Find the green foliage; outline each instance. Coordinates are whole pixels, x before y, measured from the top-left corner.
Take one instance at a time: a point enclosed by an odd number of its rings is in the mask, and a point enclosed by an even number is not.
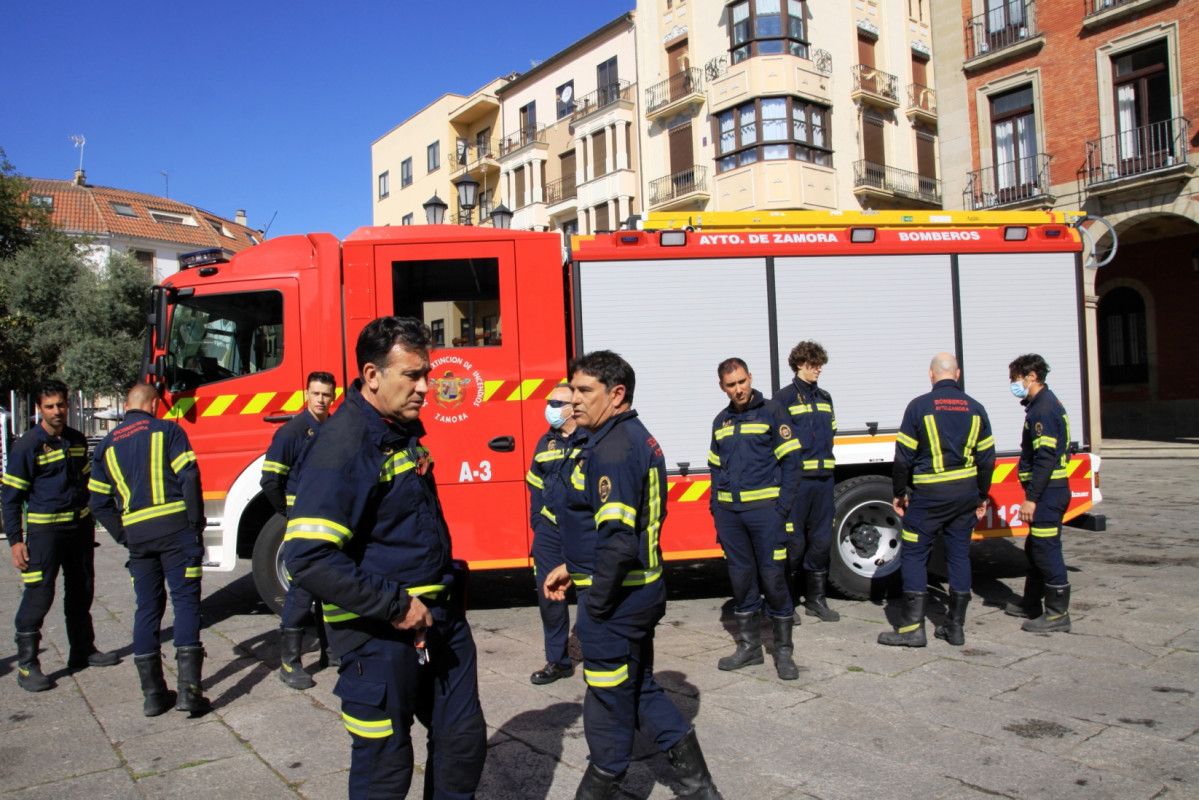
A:
[[[49,230],[49,213],[47,209],[31,205],[28,200],[28,181],[19,174],[7,159],[4,150],[0,147],[0,259],[6,258],[29,246],[42,234]]]

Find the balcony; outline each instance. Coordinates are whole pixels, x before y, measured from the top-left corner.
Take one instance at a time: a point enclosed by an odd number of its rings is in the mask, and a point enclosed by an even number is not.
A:
[[[460,142],[451,155],[450,164],[452,171],[465,170],[475,177],[480,177],[486,174],[498,173],[499,167],[497,156],[500,150],[501,144],[500,140],[490,140],[483,142]]]
[[[545,201],[548,206],[553,206],[577,198],[577,184],[576,175],[572,174],[547,184],[545,188]]]
[[[854,194],[860,198],[880,198],[887,201],[902,200],[911,200],[940,207],[941,201],[941,192],[940,181],[935,178],[869,161],[862,160],[854,162]]]
[[[1056,200],[1050,193],[1050,179],[1049,164],[1052,158],[1051,154],[1039,153],[969,173],[966,187],[963,193],[963,208],[967,210],[993,209],[1008,206],[1049,206]]]
[[[672,116],[686,107],[691,107],[691,114],[695,113],[705,100],[702,81],[702,71],[698,68],[689,68],[645,90],[646,118],[651,121],[664,117]]]
[[[1005,2],[992,8],[987,12],[969,19],[965,24],[966,58],[962,68],[969,71],[1042,47],[1045,41],[1036,24],[1036,0],[1025,0],[1025,2]]]
[[[817,49],[812,51],[813,60],[787,54],[755,56],[728,67],[724,66],[723,57],[711,60],[705,68],[709,101],[709,112],[715,114],[737,105],[743,104],[761,96],[791,94],[826,105],[832,105],[831,77],[833,60],[827,51]]]
[[[1159,182],[1186,181],[1194,172],[1194,168],[1189,162],[1189,120],[1179,117],[1088,141],[1086,162],[1078,173],[1089,194],[1106,194]]]
[[[851,95],[851,100],[864,102],[885,109],[894,109],[899,107],[898,84],[898,78],[894,75],[881,71],[869,66],[859,64],[853,66],[853,85]]]
[[[707,182],[707,166],[697,165],[684,170],[651,181],[649,187],[649,206],[656,210],[668,210],[698,201],[703,202],[711,197]]]
[[[535,128],[529,127],[522,128],[499,142],[499,158],[503,159],[530,145],[537,146],[544,150],[548,147],[547,143],[546,126],[542,125]]]
[[[571,116],[571,125],[576,124],[587,117],[620,102],[626,103],[628,108],[632,108],[634,97],[634,85],[627,81],[621,80],[610,84],[581,97],[575,101]]]
[[[1116,20],[1146,10],[1167,0],[1087,0],[1088,11],[1083,20],[1083,28],[1095,28]]]
[[[912,121],[935,125],[937,119],[936,98],[934,89],[915,83],[907,85],[907,103],[906,114]]]

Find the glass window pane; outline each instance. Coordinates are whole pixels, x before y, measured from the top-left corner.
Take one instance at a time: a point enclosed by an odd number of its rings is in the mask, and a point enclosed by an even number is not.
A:
[[[420,261],[398,261],[393,263],[393,308],[396,315],[413,316],[429,324],[434,320],[443,320],[448,329],[458,334],[445,347],[495,346],[502,343],[502,323],[500,300],[498,259],[492,258],[475,258]]]
[[[751,103],[739,108],[740,124],[740,146],[744,147],[757,141],[756,110],[754,105]]]
[[[759,54],[782,54],[785,49],[785,41],[781,39],[769,39],[767,40],[759,40],[757,43],[757,50]]]
[[[728,153],[735,149],[736,145],[734,122],[734,115],[732,111],[728,111],[718,116],[719,139],[718,142],[718,153]]]
[[[809,141],[807,117],[807,107],[798,103],[794,104],[792,114],[793,138],[805,142]]]
[[[739,166],[753,163],[758,160],[756,148],[749,148],[749,149],[741,151],[738,155]]]
[[[787,139],[786,108],[786,100],[782,98],[768,98],[762,100],[762,139],[766,141]]]
[[[166,382],[171,392],[183,391],[235,377],[263,371],[278,366],[283,359],[283,300],[280,291],[263,291],[205,295],[179,298],[172,316],[168,338]]]
[[[723,172],[732,169],[736,167],[736,157],[731,155],[729,156],[724,156],[718,159],[717,164],[717,172]]]
[[[762,156],[763,160],[780,160],[789,158],[790,145],[786,144],[773,144],[763,146],[762,151]]]

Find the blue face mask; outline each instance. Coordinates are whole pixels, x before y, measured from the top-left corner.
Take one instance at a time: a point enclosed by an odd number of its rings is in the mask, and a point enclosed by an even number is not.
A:
[[[573,412],[572,407],[568,404],[561,407],[557,407],[547,404],[545,408],[545,417],[549,425],[555,429],[560,429],[564,424],[566,420]]]
[[[1014,381],[1010,387],[1012,393],[1016,398],[1023,399],[1028,396],[1028,389],[1025,388],[1022,381]]]

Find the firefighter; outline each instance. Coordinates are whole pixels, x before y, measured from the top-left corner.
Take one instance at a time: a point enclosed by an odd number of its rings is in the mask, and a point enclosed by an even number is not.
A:
[[[614,798],[632,757],[635,730],[642,729],[667,756],[683,788],[679,795],[700,800],[718,800],[721,796],[714,786],[694,731],[653,676],[654,631],[666,608],[659,537],[666,509],[665,461],[660,447],[632,410],[636,374],[617,353],[597,350],[573,361],[569,370],[575,421],[591,434],[574,467],[561,521],[565,562],[548,573],[542,588],[548,597],[562,601],[569,586],[575,585],[579,610],[576,629],[583,653],[585,683],[584,726],[591,761],[577,790],[576,800]]]
[[[329,415],[329,408],[336,395],[336,380],[329,372],[313,372],[308,376],[304,396],[306,408],[276,431],[264,458],[260,485],[276,513],[286,518],[298,485],[299,470],[297,466],[301,455]],[[280,616],[280,680],[293,689],[310,689],[316,684],[301,663],[302,643],[305,625],[312,622],[319,627],[324,622],[312,615],[313,597],[301,587],[289,587]],[[328,658],[322,647],[321,660]]]
[[[286,536],[284,556],[294,584],[322,599],[331,649],[342,660],[334,693],[342,700],[342,717],[352,741],[349,798],[405,797],[414,770],[410,726],[414,716],[430,733],[423,796],[447,800],[473,798],[486,755],[486,727],[478,696],[476,647],[463,611],[452,602],[451,540],[438,497],[430,455],[420,441],[425,432],[419,418],[428,389],[430,330],[418,320],[407,317],[381,317],[364,326],[356,343],[359,376],[306,454]]]
[[[1027,618],[1021,629],[1032,632],[1069,632],[1072,627],[1069,611],[1070,590],[1062,550],[1061,536],[1063,519],[1071,498],[1067,469],[1070,459],[1070,433],[1068,417],[1062,404],[1045,383],[1050,367],[1040,355],[1028,354],[1014,359],[1009,366],[1010,389],[1026,409],[1017,473],[1026,494],[1019,511],[1019,519],[1030,527],[1024,549],[1029,568],[1021,601],[1010,601],[1004,609],[1008,615]]]
[[[51,680],[41,672],[39,656],[42,624],[52,604],[59,570],[63,572],[64,590],[63,607],[69,648],[68,668],[105,667],[120,663],[116,654],[99,652],[94,645],[94,630],[90,610],[94,593],[95,526],[87,506],[87,476],[91,468],[87,455],[87,442],[82,433],[66,425],[69,390],[60,380],[43,381],[36,391],[40,421],[12,446],[0,491],[4,528],[10,547],[13,565],[21,572],[24,590],[15,619],[15,639],[18,647],[17,684],[30,693],[52,689]]]
[[[530,493],[531,526],[533,531],[532,553],[540,616],[542,622],[546,665],[529,676],[534,685],[545,685],[574,674],[574,668],[568,649],[570,626],[569,607],[565,600],[551,600],[540,589],[540,580],[564,560],[559,523],[567,484],[574,461],[570,454],[576,453],[586,438],[586,430],[577,426],[573,418],[570,387],[565,383],[555,386],[547,400],[545,415],[550,427],[539,440],[526,479]]]
[[[927,643],[923,620],[928,598],[927,564],[934,537],[943,535],[947,560],[950,592],[945,624],[936,628],[935,635],[958,647],[964,644],[964,621],[971,594],[970,542],[976,520],[984,515],[994,467],[995,449],[989,419],[983,406],[961,390],[958,361],[951,353],[940,353],[933,358],[928,373],[933,390],[910,401],[897,434],[893,471],[893,509],[903,520],[901,557],[904,607],[897,631],[880,633],[878,643],[886,645],[921,647]]]
[[[202,693],[202,669],[205,652],[200,640],[200,611],[204,518],[200,473],[188,437],[178,424],[155,418],[160,400],[154,386],[138,383],[129,391],[125,419],[96,447],[90,483],[92,512],[116,540],[130,551],[128,565],[137,602],[133,634],[135,661],[144,698],[144,716],[159,716],[171,707],[198,717],[212,708]],[[164,580],[168,588],[174,613],[173,633],[178,673],[178,694],[167,690],[162,669],[160,646],[160,626],[165,607]]]
[[[803,589],[805,614],[830,622],[840,621],[840,614],[828,606],[826,592],[834,516],[834,466],[833,443],[837,427],[831,394],[816,384],[828,357],[824,348],[814,341],[801,341],[790,351],[788,363],[795,376],[792,382],[780,389],[772,399],[790,413],[793,432],[802,446],[802,478],[789,520],[788,567],[794,583],[794,597],[800,594],[799,575],[805,575]]]
[[[764,606],[772,625],[775,645],[775,667],[780,680],[797,680],[799,673],[793,659],[793,602],[786,582],[787,522],[799,483],[800,443],[793,433],[787,411],[752,388],[752,376],[742,358],[729,358],[717,367],[719,385],[731,401],[714,419],[708,460],[711,479],[711,508],[719,542],[723,548],[733,592],[737,647],[732,655],[719,659],[719,670],[734,670],[763,662],[759,613]]]

